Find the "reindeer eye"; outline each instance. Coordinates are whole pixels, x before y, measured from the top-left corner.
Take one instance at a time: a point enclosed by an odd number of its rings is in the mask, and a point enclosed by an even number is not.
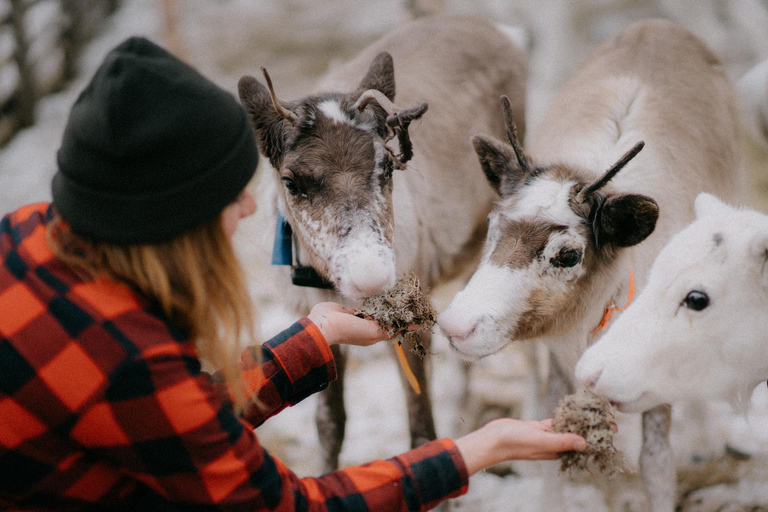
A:
[[[695,311],[700,311],[704,309],[708,306],[710,302],[709,298],[707,294],[703,292],[694,290],[689,292],[683,301],[683,303],[686,307]]]
[[[284,176],[281,180],[285,186],[289,194],[293,195],[297,195],[299,192],[298,186],[297,185],[293,179],[285,177]]]
[[[573,249],[562,248],[555,257],[551,258],[550,263],[556,268],[572,267],[579,263],[582,255],[581,252]]]

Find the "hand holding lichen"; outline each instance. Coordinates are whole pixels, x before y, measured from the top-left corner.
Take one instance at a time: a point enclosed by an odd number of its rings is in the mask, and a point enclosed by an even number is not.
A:
[[[561,471],[578,470],[596,471],[610,477],[629,470],[625,457],[613,444],[613,436],[615,432],[614,408],[609,401],[582,389],[561,399],[555,411],[553,421],[553,431],[579,434],[587,440],[587,449],[582,452],[571,451],[560,453]]]
[[[412,272],[399,280],[393,288],[370,297],[366,299],[355,315],[374,320],[380,325],[382,330],[400,344],[403,340],[408,340],[412,346],[412,350],[422,357],[426,355],[423,346],[418,342],[417,333],[428,331],[435,325],[436,314],[427,295],[421,291],[418,277]]]

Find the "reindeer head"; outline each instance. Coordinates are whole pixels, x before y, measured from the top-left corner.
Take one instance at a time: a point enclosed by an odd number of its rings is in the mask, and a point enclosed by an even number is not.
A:
[[[381,53],[374,60],[355,91],[344,93],[326,93],[283,104],[277,99],[268,74],[263,70],[267,84],[266,88],[253,77],[242,77],[239,82],[240,99],[250,114],[261,149],[275,169],[282,213],[291,225],[298,240],[303,264],[312,266],[345,296],[356,299],[367,297],[394,284],[396,277],[392,241],[394,224],[392,206],[393,169],[403,169],[412,155],[408,124],[427,110],[426,103],[401,112],[394,104],[395,88],[393,63],[390,54]],[[399,143],[399,154],[392,150],[387,143],[396,137]]]
[[[768,356],[765,350],[766,317],[765,312],[768,301],[768,216],[757,212],[729,207],[710,194],[700,194],[695,202],[696,220],[673,237],[657,256],[649,274],[648,282],[640,295],[597,342],[584,353],[576,368],[576,377],[584,386],[616,403],[623,412],[640,412],[659,404],[695,400],[725,399],[735,402],[748,398],[755,385],[768,378]]]
[[[482,262],[465,289],[458,293],[437,321],[455,348],[467,357],[481,357],[498,351],[511,340],[523,340],[565,332],[583,319],[585,295],[591,293],[595,280],[605,273],[621,249],[642,242],[654,229],[658,214],[657,203],[642,195],[613,193],[606,189],[607,182],[643,148],[640,142],[595,182],[585,171],[562,165],[540,168],[529,165],[517,138],[508,100],[503,96],[502,103],[511,147],[489,137],[473,137],[473,143],[485,175],[501,196],[489,217],[489,227]]]

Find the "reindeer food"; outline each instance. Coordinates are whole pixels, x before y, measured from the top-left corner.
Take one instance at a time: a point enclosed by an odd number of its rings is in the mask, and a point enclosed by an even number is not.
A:
[[[564,452],[560,455],[561,463],[561,471],[585,470],[591,473],[596,471],[607,476],[612,477],[629,470],[625,457],[613,444],[613,434],[614,408],[609,401],[582,389],[561,399],[555,411],[553,421],[553,431],[575,433],[585,438],[587,442],[587,449],[583,452],[572,451]]]
[[[411,272],[399,280],[393,288],[367,298],[361,307],[355,314],[361,317],[371,319],[378,322],[384,332],[393,337],[399,345],[405,340],[409,341],[414,352],[423,358],[426,354],[424,347],[418,341],[417,333],[430,330],[435,323],[436,314],[427,295],[422,293],[418,277],[415,273]],[[409,325],[418,325],[418,330],[408,331]]]

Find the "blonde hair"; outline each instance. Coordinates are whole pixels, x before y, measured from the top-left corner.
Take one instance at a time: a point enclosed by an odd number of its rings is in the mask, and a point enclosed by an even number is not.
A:
[[[254,324],[255,310],[246,286],[245,274],[219,216],[214,219],[168,241],[155,244],[117,245],[92,241],[77,235],[57,216],[49,226],[48,237],[55,254],[64,262],[89,279],[106,276],[126,283],[160,306],[168,321],[185,332],[195,345],[198,356],[222,372],[230,388],[235,412],[243,412],[250,405],[239,364],[244,338],[248,345],[255,345]]]

